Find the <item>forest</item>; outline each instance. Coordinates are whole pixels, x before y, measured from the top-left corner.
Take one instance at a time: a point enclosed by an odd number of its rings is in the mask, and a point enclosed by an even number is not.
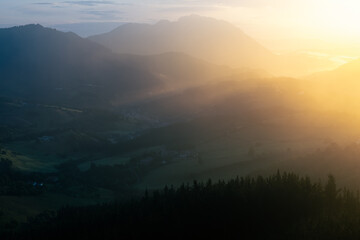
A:
[[[166,186],[161,190],[150,192],[146,191],[141,198],[126,201],[80,207],[68,206],[55,211],[48,211],[30,219],[15,231],[3,231],[2,235],[7,239],[129,239],[142,239],[147,238],[168,239],[246,239],[250,237],[254,239],[358,239],[360,235],[360,204],[359,193],[343,188],[338,188],[334,177],[330,174],[326,182],[314,182],[308,177],[301,177],[295,173],[279,172],[267,177],[239,177],[225,181],[224,180],[187,183],[178,187]]]

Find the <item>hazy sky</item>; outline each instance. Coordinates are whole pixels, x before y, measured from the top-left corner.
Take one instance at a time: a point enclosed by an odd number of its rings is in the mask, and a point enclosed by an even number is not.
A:
[[[222,19],[232,22],[254,37],[263,38],[310,38],[333,39],[344,39],[355,41],[360,41],[360,1],[356,0],[221,0],[132,0],[100,0],[96,1],[56,0],[0,0],[0,24],[15,24],[38,23],[45,25],[82,22],[106,22],[110,21],[125,22],[154,22],[161,19],[174,20],[181,16],[192,14],[204,15]]]

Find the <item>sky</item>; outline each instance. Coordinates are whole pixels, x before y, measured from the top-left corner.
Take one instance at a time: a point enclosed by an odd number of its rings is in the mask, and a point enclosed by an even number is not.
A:
[[[196,14],[226,20],[236,25],[252,36],[259,39],[317,39],[327,41],[350,42],[355,44],[360,42],[360,1],[356,0],[220,0],[120,0],[0,0],[0,25],[18,25],[32,23],[39,23],[46,26],[57,24],[61,24],[85,22],[138,22],[153,23],[162,19],[175,20],[184,15]]]

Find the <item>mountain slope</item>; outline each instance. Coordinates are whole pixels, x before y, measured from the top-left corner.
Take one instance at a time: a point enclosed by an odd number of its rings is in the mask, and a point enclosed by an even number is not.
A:
[[[161,81],[147,72],[132,66],[128,66],[116,55],[99,45],[83,39],[72,33],[63,33],[37,25],[29,25],[7,29],[1,29],[0,34],[0,73],[2,77],[0,84],[0,93],[7,96],[24,98],[42,102],[65,103],[72,105],[88,105],[97,104],[102,101],[106,102],[115,95],[128,94],[134,91],[139,92],[143,89],[161,87]]]
[[[90,40],[101,44],[109,48],[118,53],[149,55],[170,52],[183,52],[192,56],[220,65],[226,65],[231,67],[240,68],[262,69],[277,75],[285,75],[296,76],[305,75],[329,65],[328,61],[317,59],[313,57],[300,55],[286,55],[282,56],[274,54],[246,34],[238,28],[226,22],[210,18],[193,15],[184,17],[175,22],[171,22],[163,20],[153,25],[145,24],[125,24],[108,33],[89,37]]]
[[[186,83],[191,84],[195,81],[200,82],[228,74],[228,69],[198,60],[182,54],[173,53],[164,55],[144,57],[114,54],[109,50],[97,44],[71,33],[64,33],[37,25],[29,25],[0,30],[0,95],[10,97],[16,97],[43,103],[62,104],[73,106],[88,106],[109,104],[111,102],[119,103],[132,101],[138,98],[143,98],[181,86]]]
[[[148,55],[174,51],[187,53],[199,58],[205,59],[214,63],[238,67],[242,67],[263,68],[268,60],[276,58],[276,56],[249,37],[240,30],[228,23],[209,18],[194,16],[180,18],[178,22],[161,21],[154,25],[140,24],[126,24],[106,34],[94,36],[88,39],[99,43],[119,53],[148,54]]]

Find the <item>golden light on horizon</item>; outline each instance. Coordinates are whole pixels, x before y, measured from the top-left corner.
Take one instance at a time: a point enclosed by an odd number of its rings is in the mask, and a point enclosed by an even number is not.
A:
[[[235,23],[249,33],[265,38],[287,38],[298,37],[305,38],[315,38],[325,40],[350,43],[360,42],[360,28],[358,24],[360,21],[360,1],[354,0],[302,0],[290,0],[286,1],[282,0],[277,0],[269,2],[261,0],[255,0],[251,6],[232,6],[219,5],[219,11],[216,16]]]
[[[334,35],[338,34],[347,37],[360,37],[360,29],[358,25],[360,21],[360,16],[359,12],[360,8],[360,2],[356,0],[349,0],[345,1],[335,0],[330,1],[320,1],[324,4],[319,6],[319,2],[316,7],[317,11],[313,14],[313,18],[317,21],[320,27]],[[318,13],[318,15],[315,14]]]

